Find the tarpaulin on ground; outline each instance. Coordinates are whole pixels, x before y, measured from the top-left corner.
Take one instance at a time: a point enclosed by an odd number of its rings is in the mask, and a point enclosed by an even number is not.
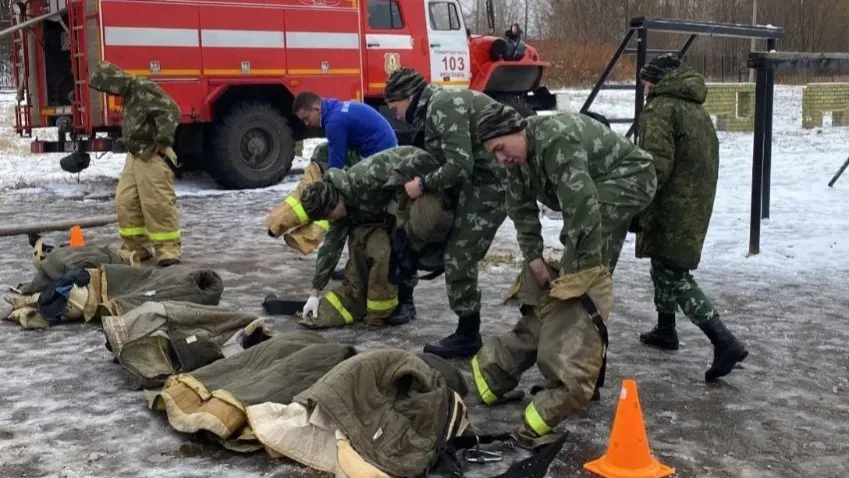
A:
[[[108,348],[134,379],[140,389],[161,387],[168,376],[192,371],[226,357],[234,355],[269,338],[271,334],[265,320],[254,315],[221,307],[174,301],[146,302],[123,315],[102,317],[102,322]]]

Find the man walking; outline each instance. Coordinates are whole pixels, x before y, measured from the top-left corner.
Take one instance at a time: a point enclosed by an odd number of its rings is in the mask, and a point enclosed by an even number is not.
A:
[[[675,313],[679,307],[688,318],[705,333],[715,348],[713,363],[705,373],[705,381],[713,381],[730,373],[734,366],[748,356],[746,348],[724,325],[715,306],[695,282],[690,272],[698,267],[713,208],[717,185],[719,162],[718,138],[711,119],[703,106],[707,93],[704,78],[692,68],[683,64],[676,54],[665,54],[654,59],[642,68],[640,76],[648,92],[647,103],[640,116],[640,131],[639,144],[653,155],[658,179],[657,193],[652,203],[641,216],[637,228],[636,257],[651,259],[651,277],[654,284],[658,323],[651,331],[640,335],[640,340],[647,345],[669,350],[677,350],[679,345],[675,324]]]
[[[95,67],[89,79],[90,88],[123,98],[122,140],[127,150],[125,164],[117,186],[116,203],[119,231],[122,241],[119,253],[129,264],[144,261],[154,255],[158,266],[170,266],[181,261],[181,235],[174,180],[177,157],[172,148],[181,113],[175,101],[155,83],[146,78],[129,74],[105,60]]]

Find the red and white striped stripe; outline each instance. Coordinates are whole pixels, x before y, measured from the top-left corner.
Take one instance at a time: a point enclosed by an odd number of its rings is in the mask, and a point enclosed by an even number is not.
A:
[[[279,48],[302,49],[332,49],[355,50],[360,48],[360,36],[356,33],[333,33],[313,31],[275,31],[199,29],[145,27],[123,27],[107,26],[104,30],[104,46],[121,47],[193,47],[216,48]],[[381,48],[412,49],[409,35],[367,35],[367,41],[372,41],[372,37],[380,37]],[[390,45],[387,37],[393,37]]]

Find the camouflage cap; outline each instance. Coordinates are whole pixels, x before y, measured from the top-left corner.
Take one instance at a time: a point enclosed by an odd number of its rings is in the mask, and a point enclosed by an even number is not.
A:
[[[522,131],[527,128],[527,122],[516,110],[509,106],[498,102],[494,102],[484,107],[479,116],[477,122],[477,132],[480,143],[483,143],[491,139],[500,137]]]
[[[115,65],[107,61],[101,61],[93,69],[89,79],[89,86],[96,90],[119,96],[124,96],[128,91],[134,77]]]
[[[434,193],[426,193],[409,203],[408,219],[403,226],[414,249],[421,250],[428,244],[435,244],[444,243],[447,239],[453,226],[454,214],[451,209],[446,208],[442,196]]]
[[[300,199],[302,205],[308,217],[313,220],[320,220],[327,219],[339,200],[339,194],[334,186],[325,182],[318,182],[312,184],[305,188],[301,194]]]
[[[410,68],[401,68],[392,72],[386,82],[384,94],[385,101],[399,101],[416,94],[420,93],[427,86],[427,82],[423,76],[417,70]]]
[[[668,53],[657,56],[641,68],[639,75],[640,79],[656,85],[661,81],[666,74],[678,68],[682,63],[680,59],[676,53]]]

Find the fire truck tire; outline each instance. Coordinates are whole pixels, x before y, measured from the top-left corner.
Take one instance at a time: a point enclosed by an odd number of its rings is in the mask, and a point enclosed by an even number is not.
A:
[[[267,187],[279,183],[291,169],[294,153],[295,143],[292,130],[286,118],[276,109],[265,102],[253,101],[234,106],[227,115],[215,125],[210,162],[206,170],[218,184],[228,189],[253,189]]]
[[[514,94],[500,94],[494,96],[494,99],[513,108],[517,111],[524,117],[534,116],[537,114],[528,104],[524,97]]]

